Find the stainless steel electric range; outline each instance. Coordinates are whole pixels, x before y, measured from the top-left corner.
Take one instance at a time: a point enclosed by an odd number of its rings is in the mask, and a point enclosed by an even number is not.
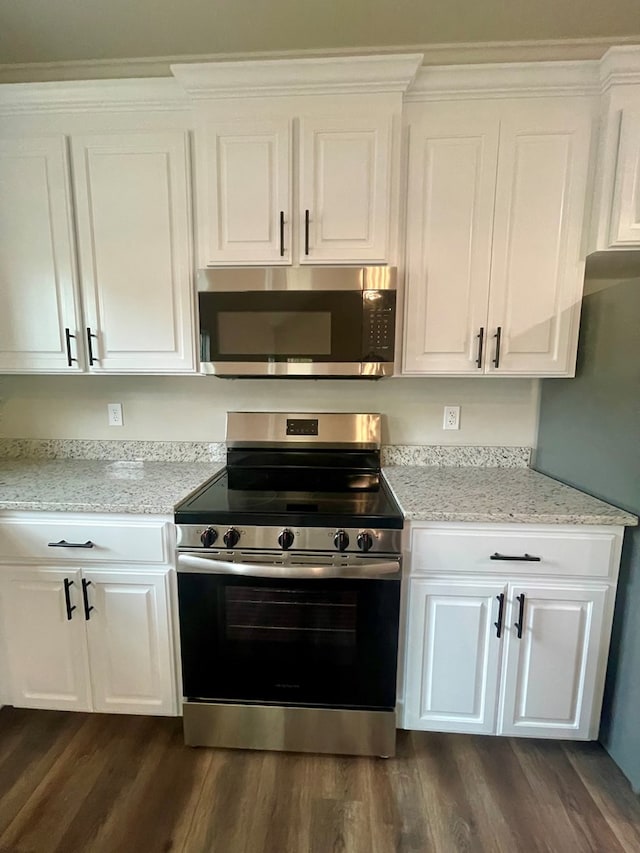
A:
[[[380,415],[372,414],[229,413],[227,423],[227,467],[177,507],[175,517],[178,528],[178,590],[186,744],[195,745],[372,755],[394,755],[396,683],[403,517],[380,472]]]

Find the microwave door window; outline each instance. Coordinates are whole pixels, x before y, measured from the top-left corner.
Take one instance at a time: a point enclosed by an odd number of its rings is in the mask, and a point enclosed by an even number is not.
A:
[[[251,356],[274,357],[319,357],[331,355],[331,313],[314,311],[305,312],[283,311],[220,311],[217,316],[217,331],[218,349],[221,356],[234,357]]]

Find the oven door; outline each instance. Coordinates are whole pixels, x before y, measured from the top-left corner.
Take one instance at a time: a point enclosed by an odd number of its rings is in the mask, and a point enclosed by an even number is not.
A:
[[[231,562],[193,552],[178,554],[178,590],[184,699],[191,700],[385,710],[395,708],[400,585],[400,559],[354,559],[351,566],[338,566],[329,558],[303,556],[289,558],[287,566],[266,555],[251,554],[251,563]]]

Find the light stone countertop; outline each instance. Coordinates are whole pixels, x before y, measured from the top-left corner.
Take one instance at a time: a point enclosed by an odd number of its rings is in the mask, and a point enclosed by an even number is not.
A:
[[[502,468],[407,466],[384,467],[384,474],[407,520],[497,523],[505,522],[551,524],[635,525],[639,522],[635,516],[528,468]]]
[[[591,524],[636,525],[636,517],[527,468],[414,466],[385,466],[384,474],[408,520],[539,523],[544,524]],[[128,513],[172,515],[177,504],[222,468],[223,462],[108,461],[94,460],[0,459],[0,511],[38,511]]]
[[[129,513],[173,515],[175,505],[221,469],[224,463],[216,462],[160,462],[156,461],[128,462],[88,460],[10,459],[0,458],[0,511],[37,511]]]

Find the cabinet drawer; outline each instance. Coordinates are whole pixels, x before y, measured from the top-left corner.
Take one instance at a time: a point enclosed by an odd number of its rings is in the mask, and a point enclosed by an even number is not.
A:
[[[480,528],[471,525],[467,528],[432,527],[413,530],[411,538],[411,569],[414,574],[449,572],[496,573],[596,577],[608,577],[615,571],[619,538],[616,532],[586,530],[573,532],[546,530],[533,526],[530,530],[523,526]]]
[[[0,562],[25,561],[51,562],[60,561],[87,564],[107,562],[145,563],[163,563],[167,561],[167,524],[162,521],[114,521],[95,519],[52,520],[45,518],[38,520],[32,518],[28,520],[8,520],[0,523]],[[88,543],[85,547],[72,547]]]

